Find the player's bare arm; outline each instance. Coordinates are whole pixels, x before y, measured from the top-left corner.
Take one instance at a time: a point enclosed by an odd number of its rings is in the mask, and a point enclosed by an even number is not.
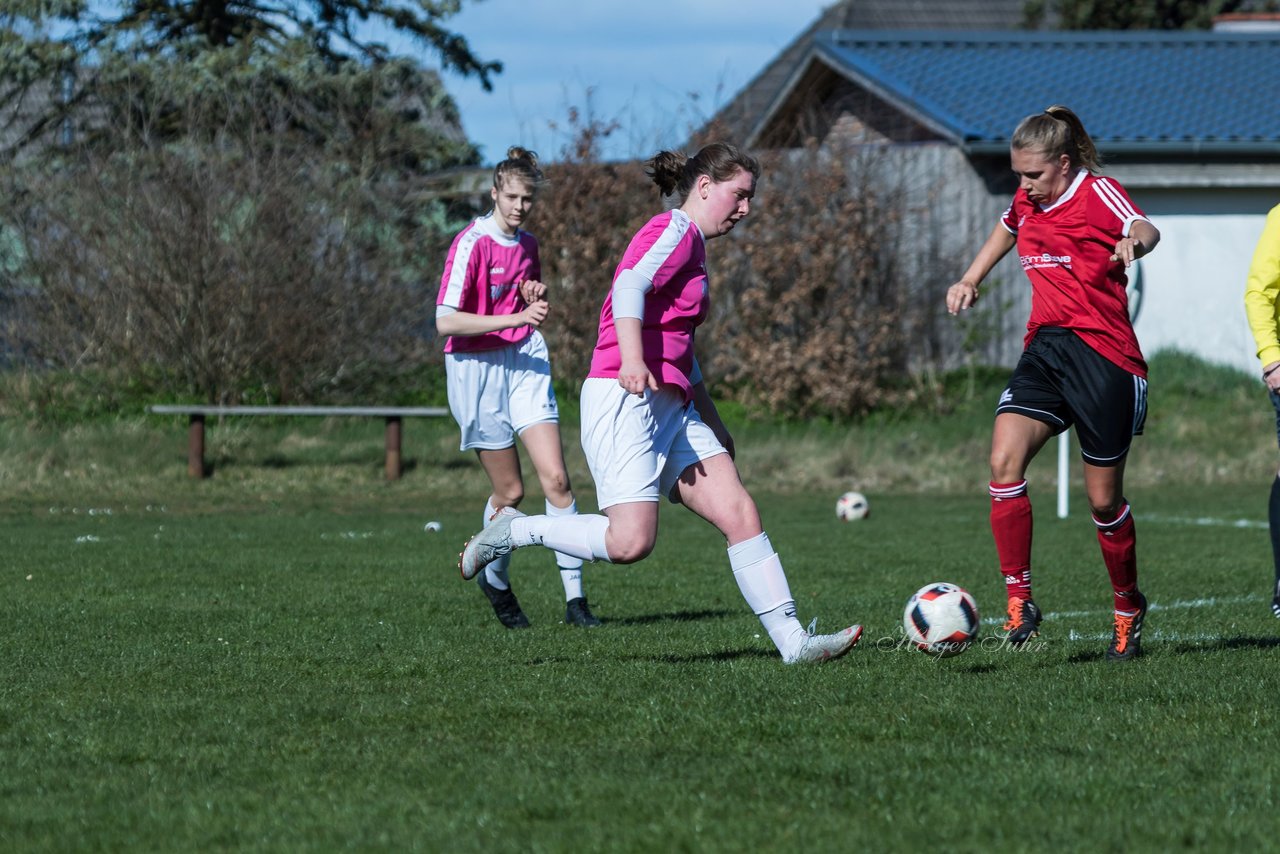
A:
[[[539,301],[530,305],[523,311],[514,314],[496,315],[484,315],[468,312],[457,311],[436,317],[437,333],[444,336],[472,336],[530,324],[536,328],[546,319],[549,307],[545,301]]]
[[[1130,229],[1130,234],[1118,241],[1111,257],[1111,261],[1120,261],[1128,268],[1134,261],[1148,254],[1154,249],[1160,238],[1159,231],[1151,223],[1144,221],[1136,221]]]
[[[950,314],[955,315],[973,306],[978,301],[980,284],[995,266],[1015,245],[1017,238],[999,223],[994,228],[968,269],[958,282],[949,287],[946,297],[947,310]]]
[[[649,370],[644,360],[643,343],[641,333],[642,324],[640,318],[620,317],[615,319],[615,323],[620,359],[618,382],[627,392],[638,395],[643,395],[646,389],[658,390],[659,386],[657,380]]]

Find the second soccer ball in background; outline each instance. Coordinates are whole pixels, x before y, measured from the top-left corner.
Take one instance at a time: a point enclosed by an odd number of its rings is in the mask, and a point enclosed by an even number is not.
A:
[[[836,516],[843,521],[852,521],[865,518],[869,515],[870,509],[868,500],[863,493],[855,491],[849,491],[840,496],[836,504]]]

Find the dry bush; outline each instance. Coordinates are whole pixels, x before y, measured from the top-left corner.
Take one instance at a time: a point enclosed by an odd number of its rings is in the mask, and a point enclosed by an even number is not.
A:
[[[29,259],[26,271],[39,285],[32,335],[34,352],[54,364],[71,367],[111,366],[133,375],[150,374],[164,378],[162,391],[195,395],[209,402],[231,402],[246,395],[281,400],[312,400],[377,362],[395,363],[413,325],[404,322],[420,299],[373,262],[367,238],[344,226],[352,205],[281,159],[245,163],[164,150],[85,164],[83,169],[61,174],[43,203],[29,205],[20,223]]]
[[[94,130],[53,158],[6,169],[2,220],[15,251],[6,278],[8,290],[26,309],[18,343],[40,364],[149,382],[155,394],[217,402],[339,402],[395,392],[408,384],[396,381],[439,358],[422,334],[433,292],[418,245],[431,211],[406,204],[415,170],[432,156],[394,112],[377,106],[404,89],[402,79],[357,74],[350,79],[329,79],[307,91],[279,78],[228,81],[221,87],[182,90],[145,78],[117,88]]]
[[[750,220],[710,252],[718,334],[710,373],[723,377],[733,395],[750,407],[792,415],[855,416],[887,403],[901,403],[919,393],[921,370],[931,366],[920,355],[937,352],[937,321],[942,303],[937,287],[945,265],[927,241],[911,240],[912,256],[904,256],[905,237],[910,230],[906,189],[898,171],[879,148],[835,150],[812,148],[768,157]]]

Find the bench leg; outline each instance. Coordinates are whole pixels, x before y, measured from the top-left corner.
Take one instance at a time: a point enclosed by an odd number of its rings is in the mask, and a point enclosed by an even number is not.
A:
[[[189,420],[188,473],[191,478],[204,478],[206,473],[204,458],[205,440],[205,416],[201,414],[191,414]]]
[[[390,416],[386,418],[385,441],[386,454],[385,465],[386,480],[398,480],[401,475],[401,453],[402,419],[397,416]]]

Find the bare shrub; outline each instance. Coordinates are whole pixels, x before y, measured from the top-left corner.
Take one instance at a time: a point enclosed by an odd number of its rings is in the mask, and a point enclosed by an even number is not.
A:
[[[709,336],[716,343],[709,371],[724,378],[734,396],[752,408],[793,415],[855,416],[885,404],[912,400],[924,386],[921,371],[931,366],[928,355],[938,351],[936,326],[941,306],[937,285],[943,265],[932,242],[914,235],[908,256],[905,238],[914,232],[903,171],[878,148],[820,149],[813,147],[768,156],[751,219],[716,249],[710,264],[717,297],[713,319],[720,332]]]
[[[346,400],[405,387],[396,381],[439,358],[422,335],[433,288],[414,239],[437,229],[431,205],[412,207],[406,202],[417,173],[437,155],[387,103],[398,94],[406,110],[421,109],[407,94],[403,71],[388,70],[328,78],[306,90],[277,76],[240,78],[185,89],[144,77],[117,85],[93,132],[52,158],[6,169],[2,217],[15,251],[7,286],[26,307],[20,345],[43,364],[80,370],[105,368],[127,378],[148,377],[157,392],[170,396],[195,396],[209,402]]]

